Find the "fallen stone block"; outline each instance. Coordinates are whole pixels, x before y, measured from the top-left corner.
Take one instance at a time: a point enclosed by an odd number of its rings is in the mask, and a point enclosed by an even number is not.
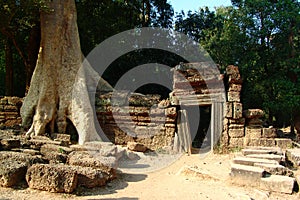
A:
[[[61,141],[54,141],[50,139],[29,139],[31,140],[27,140],[24,145],[28,146],[32,149],[36,150],[40,150],[41,146],[42,146],[46,144],[50,144],[54,145],[63,146],[64,143]]]
[[[269,154],[252,154],[245,156],[247,157],[256,158],[263,159],[274,160],[280,163],[280,162],[285,160],[285,157],[281,155]]]
[[[44,163],[44,161],[40,155],[33,156],[29,154],[20,152],[6,151],[0,151],[0,161],[4,160],[9,159],[15,160],[20,162],[24,162],[28,165],[26,166],[30,166],[37,163]]]
[[[100,170],[92,168],[93,167],[87,167],[73,166],[73,170],[78,174],[78,186],[82,186],[88,188],[100,187],[106,185],[107,181],[109,180],[109,176],[105,173]]]
[[[104,157],[98,154],[97,153],[93,154],[90,152],[86,152],[83,151],[79,152],[73,152],[68,155],[67,163],[70,165],[85,167],[89,167],[100,170],[105,173],[108,174],[109,178],[112,179],[116,177],[116,171],[118,163],[117,164],[117,159],[114,157]]]
[[[26,180],[30,188],[52,192],[65,193],[71,193],[75,190],[76,186],[77,188],[78,176],[76,172],[71,166],[60,164],[55,165],[43,164],[35,164],[28,169],[26,175]]]
[[[270,147],[266,148],[254,147],[252,148],[248,147],[242,150],[243,155],[257,154],[270,154],[283,155],[283,153],[281,149],[279,148],[274,147],[268,148]]]
[[[44,153],[43,155],[43,159],[47,160],[50,163],[48,164],[53,164],[66,163],[67,159],[67,155],[63,153],[53,152],[47,152],[49,153]]]
[[[254,166],[255,163],[274,164],[279,165],[279,163],[278,162],[274,160],[262,159],[257,158],[241,157],[237,157],[233,159],[233,163],[236,164],[252,166]]]
[[[33,156],[37,155],[41,155],[40,151],[35,150],[31,149],[21,149],[21,152],[32,155]]]
[[[20,148],[21,146],[20,140],[18,139],[2,139],[1,142],[2,149],[6,150],[10,150],[16,148]]]
[[[16,186],[25,181],[25,176],[27,168],[27,164],[26,162],[22,162],[11,159],[6,159],[1,161],[0,162],[0,186],[5,187],[9,187]]]
[[[141,144],[134,142],[128,142],[127,144],[127,148],[132,151],[143,152],[145,152],[147,150],[147,146],[146,148],[143,144]]]
[[[268,191],[284,193],[288,194],[292,194],[294,188],[295,182],[295,178],[288,177],[286,176],[276,175],[272,175],[268,177],[261,178],[260,188],[264,190],[268,190]]]
[[[57,133],[52,135],[53,139],[53,140],[58,141],[66,141],[70,142],[71,140],[71,135],[67,134],[59,134]]]
[[[264,177],[265,173],[264,169],[263,169],[259,167],[250,166],[237,164],[232,164],[231,166],[231,170],[230,175],[233,180],[236,180],[237,183],[243,185],[248,185],[250,184],[252,186],[258,184],[261,178]]]
[[[72,145],[69,147],[73,150],[71,151],[82,151],[97,152],[101,154],[103,156],[109,157],[110,156],[118,157],[118,150],[117,146],[110,142],[105,142],[96,141],[92,142],[87,142],[83,145]]]
[[[284,149],[292,148],[293,146],[292,140],[287,138],[275,138],[275,142],[276,146],[277,146]]]
[[[45,154],[56,152],[56,153],[67,154],[71,153],[73,150],[71,148],[57,145],[53,144],[45,144],[41,146],[40,150],[41,154],[45,155]]]
[[[288,160],[292,162],[295,167],[296,167],[300,166],[300,149],[298,148],[296,149],[287,149],[286,152],[286,156]]]

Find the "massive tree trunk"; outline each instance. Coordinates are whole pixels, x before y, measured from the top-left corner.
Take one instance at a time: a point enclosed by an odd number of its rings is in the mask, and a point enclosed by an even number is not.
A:
[[[41,13],[41,40],[39,53],[37,63],[31,81],[30,87],[21,109],[21,114],[23,122],[23,126],[29,128],[27,135],[31,136],[38,135],[43,135],[47,129],[51,133],[55,132],[66,133],[67,119],[71,121],[77,130],[79,138],[79,145],[87,141],[98,140],[102,140],[97,133],[93,106],[89,103],[90,101],[86,84],[86,80],[84,76],[78,77],[77,75],[82,65],[82,59],[76,17],[76,9],[74,0],[53,0],[48,3],[49,11]],[[74,83],[77,87],[75,91],[78,98],[74,99]]]

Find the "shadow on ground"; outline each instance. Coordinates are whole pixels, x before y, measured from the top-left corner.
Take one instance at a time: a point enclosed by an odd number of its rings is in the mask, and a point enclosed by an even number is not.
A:
[[[129,182],[137,182],[145,180],[148,176],[144,174],[135,174],[123,173],[119,173],[117,177],[117,178],[110,182],[105,186],[96,188],[88,189],[89,188],[78,187],[75,193],[75,195],[80,196],[88,196],[107,195],[117,193],[118,190],[121,190],[127,187]],[[118,198],[118,200],[136,200],[139,198],[125,197],[121,197],[123,198]],[[109,200],[112,198],[108,198],[105,200]],[[95,199],[89,199],[92,200],[96,200],[97,198]],[[102,200],[104,198],[98,198]]]

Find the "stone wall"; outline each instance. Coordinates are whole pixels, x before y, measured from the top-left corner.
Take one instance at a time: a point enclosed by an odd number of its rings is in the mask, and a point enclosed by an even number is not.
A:
[[[264,123],[263,118],[265,114],[262,110],[258,109],[253,109],[243,110],[243,106],[241,103],[240,99],[242,87],[242,79],[238,67],[232,65],[227,67],[225,76],[224,81],[225,87],[226,85],[227,100],[225,108],[225,115],[223,132],[222,137],[221,144],[225,149],[232,148],[239,148],[249,146],[264,146],[269,147],[278,146],[282,148],[286,148],[292,146],[292,140],[285,138],[278,138],[277,129],[270,127],[264,127],[263,125]]]
[[[112,93],[100,94],[96,99],[96,109],[97,117],[102,129],[108,138],[114,143],[120,145],[125,145],[129,142],[135,142],[144,146],[149,149],[154,150],[165,147],[169,147],[173,145],[173,140],[175,133],[177,115],[177,111],[176,107],[170,105],[169,100],[160,100],[160,95],[144,95],[120,91],[114,94],[114,99],[112,102]]]
[[[232,65],[227,67],[224,81],[225,80],[227,100],[225,104],[225,117],[224,121],[223,142],[225,146],[232,147],[243,146],[244,138],[244,129],[245,119],[242,114],[243,108],[240,100],[240,96],[242,87],[242,79],[240,75],[238,67]]]
[[[3,97],[1,98],[0,99],[0,129],[9,128],[15,127],[20,125],[22,121],[20,115],[20,108],[22,104],[23,101],[22,98],[16,97]]]

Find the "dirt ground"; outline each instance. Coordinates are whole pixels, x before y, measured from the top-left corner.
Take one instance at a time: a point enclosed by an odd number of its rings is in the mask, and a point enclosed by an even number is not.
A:
[[[258,199],[299,200],[300,196],[298,193],[287,195],[262,191],[258,189],[244,186],[237,186],[231,183],[229,175],[230,169],[230,162],[238,153],[232,153],[228,155],[217,155],[212,153],[202,159],[197,153],[190,156],[184,155],[177,160],[172,164],[162,169],[151,172],[137,173],[120,173],[118,178],[104,187],[91,189],[80,188],[73,194],[57,194],[36,190],[20,188],[15,189],[5,188],[0,188],[0,199],[14,199],[18,200],[25,199],[31,200],[44,199],[85,199],[90,200],[103,199],[110,200],[114,199],[119,200],[147,200],[176,199],[180,200],[184,199],[191,200],[210,199],[215,200],[224,199],[232,200],[230,199],[243,200]],[[193,176],[183,175],[179,173],[183,166],[191,166],[196,167],[206,176]]]

